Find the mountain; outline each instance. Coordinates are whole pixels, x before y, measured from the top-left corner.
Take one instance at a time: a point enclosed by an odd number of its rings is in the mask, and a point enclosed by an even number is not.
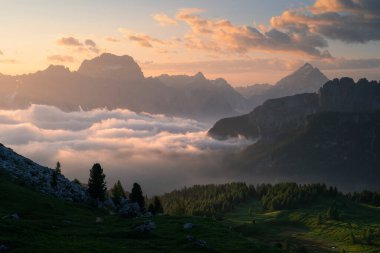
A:
[[[263,84],[256,84],[252,85],[235,87],[236,92],[237,91],[243,96],[248,99],[248,98],[261,95],[272,87],[272,85],[265,83]]]
[[[241,135],[257,141],[245,149],[234,161],[233,167],[248,171],[259,178],[270,176],[270,180],[308,182],[324,182],[336,185],[343,189],[348,190],[371,187],[379,190],[378,179],[380,175],[380,159],[378,155],[380,151],[380,127],[380,84],[374,81],[370,82],[364,78],[355,83],[350,77],[329,81],[316,93],[308,93],[268,100],[248,114],[236,117],[223,119],[217,122],[209,131],[209,135],[215,138],[224,139]]]
[[[241,95],[223,79],[221,78],[214,80],[207,80],[203,74],[200,72],[193,76],[179,75],[175,76],[163,75],[157,77],[160,81],[169,87],[173,88],[178,95],[184,100],[182,102],[189,106],[183,109],[194,114],[201,112],[206,112],[211,115],[219,114],[225,112],[231,115],[235,115],[241,112],[247,111],[246,103],[246,99]]]
[[[80,66],[77,73],[95,78],[111,79],[129,81],[134,81],[143,80],[144,76],[142,70],[132,57],[126,55],[117,57],[114,55],[107,53],[105,53],[91,60],[85,60]]]
[[[216,120],[217,118],[236,115],[247,111],[246,104],[246,99],[237,92],[224,79],[208,80],[200,73],[194,76],[171,76],[165,75],[155,78],[145,78],[138,64],[129,56],[118,56],[110,54],[103,54],[93,59],[84,61],[77,71],[72,72],[63,66],[50,66],[45,70],[26,75],[14,76],[0,75],[0,108],[12,109],[25,108],[32,104],[43,104],[56,106],[65,111],[74,111],[80,108],[87,110],[105,107],[109,109],[124,108],[134,111],[193,118],[201,120]]]
[[[260,93],[252,96],[248,98],[248,103],[251,108],[255,107],[261,104],[265,101],[269,99],[276,98],[298,94],[305,93],[310,93],[318,91],[319,88],[329,80],[319,69],[314,67],[310,64],[306,63],[296,71],[280,80],[274,85]]]

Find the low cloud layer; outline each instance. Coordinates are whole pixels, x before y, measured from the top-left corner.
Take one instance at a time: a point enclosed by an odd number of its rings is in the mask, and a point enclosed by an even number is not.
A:
[[[222,171],[225,164],[226,153],[238,151],[250,142],[244,139],[237,139],[222,142],[206,137],[206,131],[208,126],[193,120],[166,117],[161,115],[139,114],[126,110],[119,109],[110,111],[103,109],[65,113],[54,107],[38,105],[33,105],[29,109],[10,111],[0,110],[0,119],[1,141],[4,145],[9,146],[19,153],[47,166],[54,166],[56,161],[60,161],[63,167],[63,173],[70,178],[78,178],[86,183],[89,170],[94,163],[99,162],[104,167],[109,187],[119,178],[129,189],[133,182],[140,182],[148,194],[160,193],[184,186],[199,183],[222,182],[234,179]]]

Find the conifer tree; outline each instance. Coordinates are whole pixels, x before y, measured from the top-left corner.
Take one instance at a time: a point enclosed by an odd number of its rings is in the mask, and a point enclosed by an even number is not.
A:
[[[133,186],[132,190],[129,196],[130,201],[136,203],[140,206],[141,210],[145,210],[145,201],[141,187],[138,183],[134,183]]]
[[[122,198],[126,198],[126,195],[123,187],[120,181],[118,180],[114,185],[111,190],[112,198],[113,202],[118,205],[120,204]]]
[[[98,162],[96,165],[95,163],[90,171],[90,175],[88,183],[88,191],[90,195],[93,199],[97,199],[101,201],[104,201],[106,196],[106,192],[107,188],[106,189],[105,175],[101,166]]]

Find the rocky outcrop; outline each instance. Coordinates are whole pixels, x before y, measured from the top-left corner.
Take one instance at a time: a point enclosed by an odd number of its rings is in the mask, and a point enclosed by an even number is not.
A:
[[[363,78],[356,83],[350,78],[342,78],[329,81],[320,89],[318,93],[308,93],[268,100],[261,105],[255,108],[251,113],[237,117],[219,120],[209,131],[209,135],[215,138],[224,139],[241,135],[251,138],[261,138],[266,140],[275,139],[280,136],[301,128],[307,124],[306,117],[319,112],[371,112],[380,110],[380,86],[378,82],[374,81],[370,82]]]
[[[218,139],[223,139],[240,135],[250,138],[276,138],[277,136],[297,128],[306,123],[305,118],[309,115],[315,113],[318,109],[318,95],[314,93],[308,93],[268,100],[262,105],[255,108],[251,113],[237,117],[219,120],[209,131],[209,135]]]
[[[345,77],[347,78],[335,79],[326,83],[319,91],[320,107],[320,111],[349,112],[367,112],[380,110],[380,84],[374,80],[370,82],[366,79],[360,79],[356,84],[353,79]]]
[[[80,185],[71,181],[59,173],[56,178],[56,183],[52,184],[54,170],[40,165],[16,153],[12,150],[0,144],[0,172],[4,173],[11,177],[14,180],[29,187],[31,187],[39,192],[69,201],[82,202],[87,201],[88,197],[86,189]]]
[[[256,108],[248,115],[248,124],[257,129],[257,136],[251,136],[257,138],[263,138],[274,137],[293,130],[305,124],[306,117],[314,113],[318,110],[318,96],[314,93],[305,93],[307,94],[302,94],[275,99],[268,100],[263,105]]]

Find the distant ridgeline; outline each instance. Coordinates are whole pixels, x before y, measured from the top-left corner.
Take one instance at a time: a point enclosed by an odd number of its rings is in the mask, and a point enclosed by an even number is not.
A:
[[[220,119],[207,133],[214,138],[223,139],[240,136],[258,140],[237,157],[234,166],[243,170],[248,170],[257,176],[269,176],[272,180],[283,181],[310,182],[323,182],[337,186],[344,190],[360,190],[368,187],[380,190],[380,84],[375,81],[370,82],[364,78],[355,83],[350,77],[329,81],[316,93],[308,93],[268,100],[248,114],[232,118]]]

